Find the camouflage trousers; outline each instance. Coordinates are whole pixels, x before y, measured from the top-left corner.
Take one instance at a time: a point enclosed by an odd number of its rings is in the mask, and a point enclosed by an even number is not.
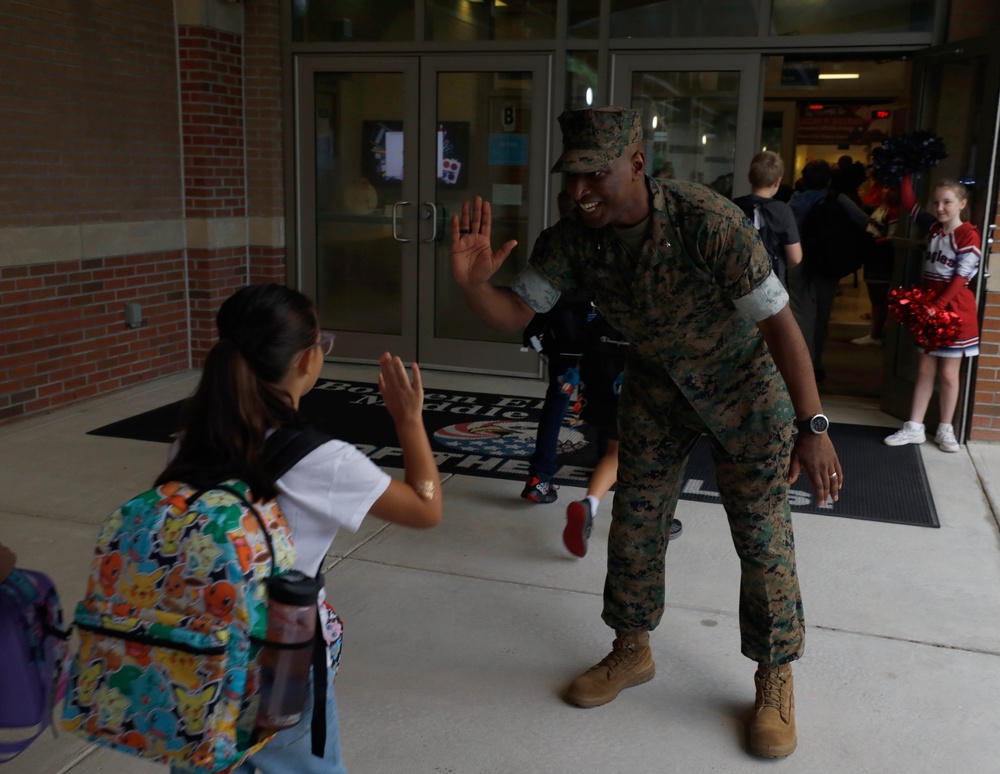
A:
[[[616,631],[652,630],[659,624],[665,608],[665,561],[670,523],[674,514],[689,453],[705,429],[702,421],[665,373],[650,379],[650,372],[627,371],[620,402],[619,470],[608,547],[608,566],[604,594],[603,620]],[[729,453],[710,435],[718,485],[741,567],[739,614],[742,654],[757,662],[778,665],[790,662],[801,656],[804,642],[803,614],[795,562],[793,533],[787,494],[787,477],[791,447],[791,427],[779,422],[772,438],[741,440],[740,455]]]

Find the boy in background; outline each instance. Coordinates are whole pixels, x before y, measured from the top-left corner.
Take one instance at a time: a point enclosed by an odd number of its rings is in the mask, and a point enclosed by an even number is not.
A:
[[[774,198],[779,189],[784,171],[783,161],[779,155],[770,151],[762,151],[752,159],[748,176],[753,193],[733,199],[757,229],[772,261],[772,268],[776,276],[787,289],[787,267],[796,266],[802,261],[801,245],[794,214],[786,203]]]

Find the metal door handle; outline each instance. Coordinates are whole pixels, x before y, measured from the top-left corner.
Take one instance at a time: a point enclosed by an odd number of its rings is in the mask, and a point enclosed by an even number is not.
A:
[[[398,201],[393,205],[392,212],[392,235],[394,240],[400,242],[408,242],[413,241],[409,238],[400,237],[397,232],[397,211],[399,207],[411,205],[409,201]]]
[[[428,239],[422,240],[426,243],[430,244],[436,242],[437,232],[437,226],[438,214],[436,205],[432,202],[424,202],[424,204],[430,208],[430,217],[432,221],[432,234]]]

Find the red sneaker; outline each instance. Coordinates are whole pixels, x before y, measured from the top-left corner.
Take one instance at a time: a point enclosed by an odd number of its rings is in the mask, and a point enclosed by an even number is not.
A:
[[[587,550],[587,542],[591,534],[593,525],[593,517],[592,508],[589,500],[586,499],[570,503],[567,507],[567,523],[563,533],[563,540],[566,547],[573,555],[583,558]]]

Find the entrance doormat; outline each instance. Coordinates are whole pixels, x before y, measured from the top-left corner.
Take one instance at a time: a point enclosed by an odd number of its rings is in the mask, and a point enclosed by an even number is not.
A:
[[[830,431],[845,473],[845,487],[837,504],[818,505],[804,473],[789,491],[792,511],[925,527],[940,527],[920,453],[915,446],[888,447],[883,444],[884,428],[834,423]],[[441,472],[524,481],[527,476],[527,461],[534,448],[536,425],[543,399],[426,389],[424,419]],[[402,468],[402,456],[390,417],[374,384],[323,379],[301,400],[300,411],[314,425],[336,437],[356,445],[380,466]],[[554,480],[559,485],[585,488],[598,454],[589,428],[565,426],[560,433],[559,469]],[[94,430],[89,434],[169,443],[178,426],[181,405],[179,401]],[[682,499],[721,504],[708,441],[702,437],[690,456],[681,495]]]

